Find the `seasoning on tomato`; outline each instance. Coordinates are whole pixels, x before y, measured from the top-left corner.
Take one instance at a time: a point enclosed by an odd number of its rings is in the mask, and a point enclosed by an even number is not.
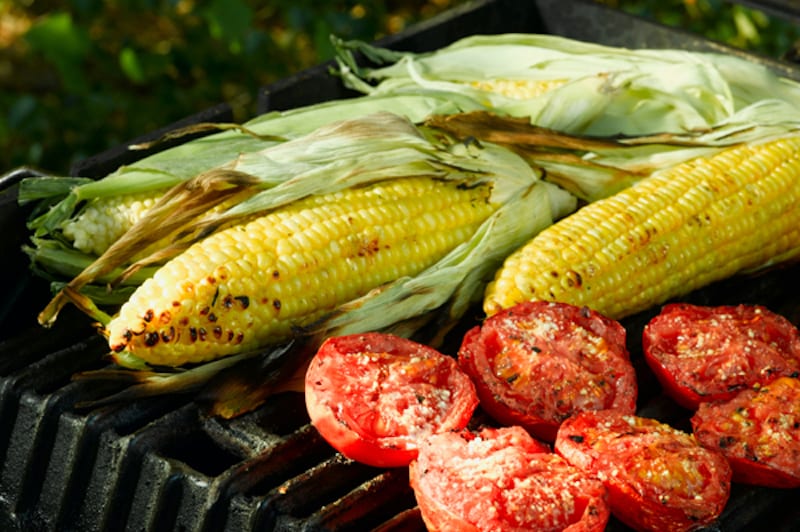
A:
[[[586,474],[549,450],[548,446],[534,439],[520,426],[497,428],[486,428],[477,433],[466,431],[434,434],[422,442],[417,459],[411,463],[409,470],[410,480],[421,515],[429,531],[552,531],[587,532],[604,530],[610,517],[606,491],[601,481]]]
[[[645,327],[643,333],[643,346],[645,359],[662,385],[666,394],[688,409],[695,410],[701,402],[727,400],[756,384],[765,384],[778,377],[796,375],[800,372],[800,335],[797,329],[789,320],[759,305],[717,306],[701,306],[682,303],[668,304]]]
[[[521,425],[537,437],[552,442],[560,423],[575,412],[614,408],[630,413],[635,412],[637,393],[636,375],[626,347],[626,332],[620,323],[587,308],[556,302],[534,301],[519,304],[490,316],[480,325],[469,330],[463,339],[458,355],[461,367],[473,378],[483,409],[498,422],[507,425]]]
[[[416,455],[420,438],[436,432],[462,429],[467,425],[478,403],[474,387],[468,376],[460,370],[455,359],[425,345],[390,334],[366,333],[329,338],[322,344],[312,360],[305,376],[306,405],[312,423],[330,445],[347,457],[366,464],[381,467],[405,467]]]
[[[733,469],[734,481],[750,484],[779,488],[800,488],[800,379],[789,377],[780,377],[767,385],[743,391],[729,401],[718,403],[702,403],[691,420],[694,434],[700,443],[711,448],[718,449],[727,457]]]
[[[608,490],[612,515],[635,530],[664,532],[693,530],[713,523],[724,509],[730,494],[731,468],[724,456],[717,451],[703,447],[693,436],[654,419],[608,410],[596,412],[582,412],[565,421],[560,428],[554,445],[555,451],[570,463],[601,479]]]

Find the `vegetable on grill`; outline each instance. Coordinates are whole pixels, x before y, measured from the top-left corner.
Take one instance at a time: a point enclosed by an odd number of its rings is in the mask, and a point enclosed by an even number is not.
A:
[[[244,224],[212,234],[165,264],[132,295],[106,327],[111,349],[141,358],[151,364],[176,366],[208,360],[290,338],[295,329],[307,327],[338,306],[386,283],[422,272],[460,244],[466,242],[500,205],[492,201],[490,185],[464,186],[457,182],[444,182],[425,177],[411,177],[381,182],[365,187],[306,198]]]
[[[797,431],[800,424],[800,380],[797,376],[789,377],[784,376],[774,380],[768,384],[741,391],[734,397],[726,401],[701,403],[698,410],[691,419],[693,432],[700,443],[723,454],[731,464],[734,482],[779,488],[800,488],[800,436]]]
[[[538,438],[552,443],[562,421],[577,412],[613,408],[632,415],[635,411],[638,390],[635,371],[626,346],[626,332],[620,323],[587,309],[563,303],[532,301],[522,303],[491,316],[465,333],[458,354],[458,359],[462,368],[474,381],[483,409],[497,421],[506,425],[520,425]]]
[[[430,532],[527,531],[601,532],[606,529],[610,516],[607,491],[600,480],[571,465],[550,450],[547,445],[533,438],[520,426],[495,428],[487,427],[477,431],[455,431],[428,436],[420,446],[419,457],[409,465],[410,484],[426,527]]]
[[[642,347],[645,361],[657,378],[667,395],[686,408],[696,410],[701,402],[717,402],[729,400],[743,390],[765,385],[780,377],[800,374],[800,332],[790,320],[760,305],[736,305],[704,306],[685,303],[672,303],[661,309],[660,313],[647,323],[642,333]]]
[[[474,386],[469,377],[461,371],[455,359],[421,343],[389,334],[366,333],[327,338],[311,360],[305,378],[305,399],[310,421],[328,443],[348,458],[377,467],[406,467],[417,455],[420,444],[428,435],[465,429],[479,403]]]
[[[290,140],[300,138],[327,124],[345,119],[354,119],[387,109],[416,123],[433,114],[476,110],[484,108],[466,97],[441,94],[401,94],[331,101],[282,112],[265,113],[241,125],[221,124],[200,124],[173,132],[170,137],[210,131],[214,133],[157,152],[116,170],[99,180],[80,177],[45,176],[26,179],[21,182],[18,197],[20,204],[33,204],[35,208],[28,224],[35,240],[26,249],[39,273],[54,282],[54,288],[59,289],[63,264],[74,264],[79,259],[90,262],[106,251],[110,245],[142,219],[168,190],[199,175],[221,169],[233,170],[255,154]],[[110,301],[119,303],[126,299],[127,293],[115,298],[113,290],[104,296]],[[273,184],[285,180],[287,176],[273,175],[270,179]],[[46,253],[40,253],[40,248],[46,248]],[[71,270],[73,276],[80,272]]]
[[[575,196],[540,179],[538,170],[508,149],[488,144],[464,144],[412,125],[406,118],[379,112],[359,119],[332,123],[307,136],[255,153],[243,155],[208,191],[234,190],[235,204],[219,212],[191,211],[198,194],[191,193],[192,180],[179,184],[145,218],[57,294],[42,316],[46,324],[66,301],[74,301],[102,324],[117,363],[127,367],[177,366],[214,360],[298,337],[373,330],[402,325],[438,309],[437,320],[452,322],[481,297],[482,288],[501,259],[539,230],[576,208]],[[177,234],[179,238],[152,255],[166,262],[142,283],[114,317],[107,316],[79,291],[95,278],[123,265],[142,248]],[[150,256],[128,266],[122,279],[154,263]]]
[[[572,465],[601,480],[608,490],[611,513],[626,525],[637,531],[666,532],[684,532],[712,525],[724,509],[730,496],[732,471],[725,457],[718,451],[704,447],[690,434],[652,418],[630,415],[614,410],[580,412],[565,421],[559,429],[553,449]]]
[[[609,317],[618,318],[640,311],[708,284],[742,272],[761,268],[800,256],[800,136],[788,134],[779,138],[728,147],[709,157],[700,157],[657,172],[615,195],[590,204],[539,234],[508,258],[487,289],[483,309],[490,315],[519,302],[532,299],[553,300],[587,306]]]
[[[568,133],[596,136],[633,136],[706,130],[726,121],[747,106],[764,101],[779,102],[790,110],[800,98],[800,85],[795,81],[780,77],[763,65],[727,54],[665,49],[630,49],[589,43],[554,35],[511,34],[469,36],[434,51],[417,53],[390,50],[358,41],[334,39],[340,75],[347,86],[373,96],[390,93],[442,92],[467,96],[499,114],[525,118],[535,125]],[[361,55],[368,61],[357,61]]]

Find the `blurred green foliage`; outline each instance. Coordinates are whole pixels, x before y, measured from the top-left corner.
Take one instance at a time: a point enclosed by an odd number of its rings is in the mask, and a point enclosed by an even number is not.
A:
[[[599,2],[666,25],[686,30],[725,44],[769,57],[779,58],[792,49],[795,43],[800,37],[800,27],[791,21],[770,15],[766,12],[733,1],[713,0],[598,0]]]
[[[238,121],[253,115],[258,88],[331,58],[330,35],[373,41],[468,0],[226,0],[73,0],[67,3],[53,0],[0,0],[0,173],[21,165],[40,167],[55,173],[66,173],[73,162],[159,128],[221,102],[231,103]],[[597,0],[617,8],[667,24],[683,27],[732,45],[775,56],[790,48],[798,33],[790,24],[772,20],[762,13],[716,0]]]
[[[66,173],[74,162],[222,102],[232,104],[237,121],[251,117],[255,109],[254,99],[259,87],[331,58],[330,34],[372,41],[450,8],[460,0],[272,0],[265,2],[250,0],[74,0],[68,3],[49,0],[0,0],[0,173],[21,165],[40,167],[52,172]]]

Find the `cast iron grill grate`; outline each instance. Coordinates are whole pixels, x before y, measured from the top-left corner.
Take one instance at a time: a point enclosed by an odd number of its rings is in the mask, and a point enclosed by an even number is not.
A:
[[[346,460],[332,450],[310,426],[300,394],[278,394],[256,411],[232,420],[208,419],[189,396],[168,396],[82,411],[74,405],[117,391],[114,385],[72,380],[74,372],[102,368],[105,345],[83,317],[67,309],[52,330],[42,331],[34,317],[48,297],[46,285],[31,276],[20,247],[25,240],[25,212],[16,205],[16,182],[38,172],[20,169],[0,179],[0,250],[6,259],[0,265],[0,274],[9,279],[0,302],[0,529],[13,531],[180,530],[204,532],[261,530],[308,531],[378,530],[383,531],[424,531],[404,469],[381,470]],[[486,0],[470,4],[382,42],[400,49],[420,51],[440,47],[458,38],[475,33],[523,31],[556,34],[613,45],[721,50],[720,46],[676,30],[660,27],[589,2]],[[735,486],[731,501],[715,530],[743,532],[754,528],[783,531],[800,530],[799,490],[780,490]],[[800,324],[800,307],[794,281],[798,266],[755,278],[725,282],[691,296],[698,303],[762,303]],[[322,65],[265,88],[259,96],[260,112],[290,108],[349,95]],[[642,379],[640,412],[681,426],[687,423],[687,413],[665,399],[641,360],[638,332],[650,316],[646,313],[627,320],[632,353]],[[129,152],[122,147],[98,155],[73,168],[73,174],[97,177],[144,154]],[[199,113],[172,127],[200,121],[230,121],[230,109],[223,105]],[[789,76],[800,77],[793,66],[757,58]],[[611,522],[609,531],[626,530],[620,523]],[[133,142],[157,138],[158,131]]]

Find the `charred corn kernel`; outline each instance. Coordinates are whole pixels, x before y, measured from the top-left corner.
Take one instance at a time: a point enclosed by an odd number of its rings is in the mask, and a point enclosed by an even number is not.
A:
[[[746,145],[728,148],[708,158],[692,160],[662,171],[615,195],[588,205],[542,232],[509,257],[486,290],[484,310],[490,314],[521,301],[534,299],[557,300],[590,307],[611,317],[619,318],[645,309],[741,271],[755,269],[800,253],[800,137],[793,136],[758,145]]]
[[[98,198],[92,200],[80,214],[74,218],[67,221],[62,227],[63,235],[73,243],[73,247],[85,253],[100,255],[116,240],[129,229],[149,211],[161,195],[161,192],[155,191],[135,194]]]
[[[423,271],[460,243],[468,241],[477,228],[498,206],[490,202],[490,185],[464,187],[455,182],[418,177],[397,179],[326,195],[311,196],[253,220],[212,234],[170,261],[142,284],[106,327],[110,346],[122,361],[128,354],[152,364],[173,366],[206,361],[289,338],[297,328],[307,325],[337,307],[384,283]]]
[[[549,91],[564,85],[569,80],[524,80],[493,79],[491,80],[475,80],[468,83],[471,87],[482,91],[496,93],[510,98],[522,100],[526,99],[535,98],[543,95]]]

